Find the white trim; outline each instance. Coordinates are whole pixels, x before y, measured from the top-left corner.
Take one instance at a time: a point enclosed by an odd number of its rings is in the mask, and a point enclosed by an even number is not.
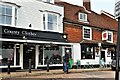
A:
[[[45,59],[44,56],[44,45],[43,47],[43,66],[44,64]]]
[[[100,14],[104,14],[109,17],[113,19],[115,19],[114,15],[113,17],[112,14],[110,15],[111,14],[106,12],[102,10],[101,9]]]
[[[12,65],[9,67],[13,68],[22,67],[20,66],[12,66]],[[0,68],[8,68],[8,66],[0,66]]]
[[[38,61],[39,57],[38,59],[39,55],[39,44],[38,46],[37,44],[35,50],[36,48],[35,60],[36,58],[35,63],[35,69],[37,69],[38,63]]]
[[[63,64],[54,64],[52,65],[48,65],[51,66],[63,66]],[[47,65],[39,65],[36,67],[47,67]]]
[[[90,40],[92,40],[92,28],[88,27],[83,27],[83,31],[82,29],[83,33],[83,39]],[[90,38],[84,38],[84,29],[90,29]]]
[[[53,42],[47,41],[43,41],[31,40],[25,40],[13,39],[0,38],[0,41],[5,41],[18,42],[23,42],[23,43],[27,41],[29,43],[48,43],[49,44],[50,43],[55,44],[68,45],[72,45],[72,43],[59,42]]]
[[[14,66],[16,66],[16,43],[14,46]]]
[[[21,44],[20,47],[20,64],[22,70],[23,68],[23,44]]]
[[[12,20],[11,25],[15,26],[15,7],[13,5],[12,10],[12,19],[11,22]]]

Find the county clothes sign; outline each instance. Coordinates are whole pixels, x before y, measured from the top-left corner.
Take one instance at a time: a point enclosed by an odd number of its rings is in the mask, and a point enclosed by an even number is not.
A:
[[[115,18],[116,18],[120,17],[120,0],[116,0],[115,7]]]

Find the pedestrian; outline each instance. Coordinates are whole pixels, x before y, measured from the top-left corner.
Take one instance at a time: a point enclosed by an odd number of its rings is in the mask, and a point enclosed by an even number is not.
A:
[[[69,65],[69,61],[70,55],[69,50],[66,50],[66,52],[64,58],[64,73],[68,73]]]

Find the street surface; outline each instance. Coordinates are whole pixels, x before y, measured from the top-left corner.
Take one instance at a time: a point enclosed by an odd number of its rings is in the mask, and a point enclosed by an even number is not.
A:
[[[76,73],[60,74],[48,75],[32,76],[22,77],[15,79],[4,79],[7,80],[116,80],[114,79],[115,77],[115,71],[96,71],[92,72],[88,72]]]
[[[52,75],[48,75],[36,76],[28,76],[24,78],[114,78],[115,76],[115,72],[113,71],[95,71],[93,72],[89,72],[75,73],[61,74]]]

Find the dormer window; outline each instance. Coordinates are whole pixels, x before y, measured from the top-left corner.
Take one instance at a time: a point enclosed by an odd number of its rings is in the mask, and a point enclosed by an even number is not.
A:
[[[87,14],[83,13],[79,13],[78,18],[79,20],[83,22],[87,22]]]
[[[54,0],[41,0],[48,3],[53,3],[54,5]]]

